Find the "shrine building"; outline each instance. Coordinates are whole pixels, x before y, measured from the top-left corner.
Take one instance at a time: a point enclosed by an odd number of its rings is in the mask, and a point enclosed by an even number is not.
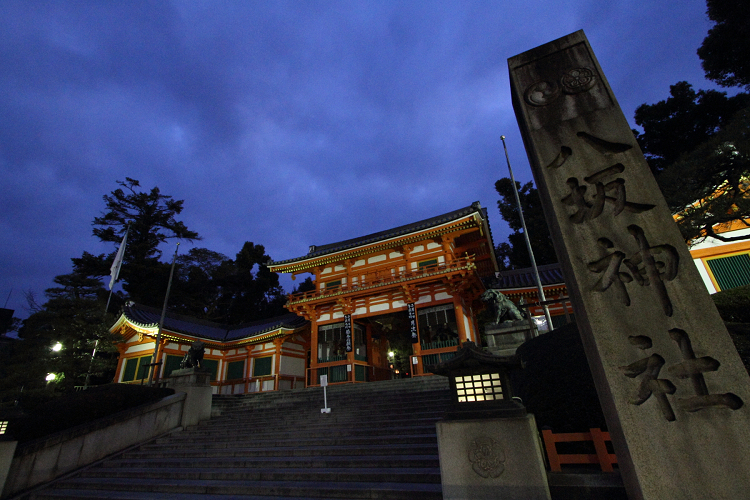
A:
[[[194,340],[205,344],[204,365],[210,372],[215,394],[232,394],[296,388],[319,385],[321,375],[327,375],[329,383],[358,383],[429,374],[424,367],[452,358],[461,343],[469,340],[481,345],[478,314],[485,306],[479,299],[486,288],[498,288],[537,319],[543,317],[530,269],[499,271],[486,210],[477,202],[468,207],[417,222],[357,238],[319,246],[311,246],[306,256],[268,263],[269,270],[294,276],[312,273],[315,290],[288,295],[288,314],[239,326],[229,326],[168,312],[165,317],[155,379],[163,379],[176,369]],[[110,330],[123,335],[115,382],[140,384],[147,381],[161,310],[130,303]],[[572,320],[572,311],[559,265],[538,268],[555,328]]]
[[[180,363],[194,341],[204,342],[204,367],[211,372],[211,381],[214,393],[235,394],[304,387],[306,354],[309,349],[309,326],[305,320],[291,313],[281,316],[232,327],[173,313],[167,312],[161,334],[161,345],[157,356],[158,370],[156,379],[166,378],[175,370],[180,368]],[[120,317],[110,330],[123,336],[124,342],[117,345],[120,353],[114,382],[142,384],[148,381],[149,369],[155,344],[161,312],[157,309],[131,303],[125,307]]]
[[[485,289],[482,278],[493,278],[498,270],[486,210],[477,201],[471,206],[432,218],[357,238],[310,248],[305,256],[268,263],[270,271],[295,275],[310,273],[314,276],[315,290],[289,295],[286,308],[310,322],[311,347],[308,385],[318,385],[321,375],[327,375],[329,383],[384,380],[392,377],[390,353],[409,356],[408,365],[400,364],[412,376],[425,375],[425,366],[451,358],[461,342],[479,342],[477,312],[482,306],[478,299]]]

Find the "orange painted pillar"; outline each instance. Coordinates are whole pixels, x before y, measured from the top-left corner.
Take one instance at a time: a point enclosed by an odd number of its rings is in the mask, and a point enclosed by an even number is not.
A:
[[[459,344],[462,344],[468,340],[470,340],[467,336],[464,320],[464,310],[462,305],[462,301],[460,297],[454,297],[454,308],[456,319],[458,333],[459,339]]]

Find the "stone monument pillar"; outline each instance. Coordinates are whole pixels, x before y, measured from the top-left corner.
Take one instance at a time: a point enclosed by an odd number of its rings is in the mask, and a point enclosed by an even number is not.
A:
[[[630,499],[666,499],[747,498],[750,493],[750,380],[723,323],[702,282],[659,189],[582,30],[508,59],[514,108],[576,314],[576,318]]]

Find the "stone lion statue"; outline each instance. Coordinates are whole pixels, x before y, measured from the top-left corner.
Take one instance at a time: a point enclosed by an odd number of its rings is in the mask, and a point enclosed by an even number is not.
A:
[[[199,341],[194,341],[191,346],[181,362],[180,365],[181,368],[202,368],[204,364],[202,363],[205,350],[204,349],[204,343]]]
[[[498,290],[490,289],[482,293],[481,300],[487,304],[494,319],[494,323],[499,324],[502,322],[520,320],[524,319],[524,314],[517,308],[515,304]]]

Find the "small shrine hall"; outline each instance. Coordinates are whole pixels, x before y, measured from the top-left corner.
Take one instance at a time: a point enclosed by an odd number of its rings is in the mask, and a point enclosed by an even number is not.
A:
[[[314,290],[288,295],[286,307],[290,312],[285,316],[232,327],[167,313],[158,358],[158,378],[166,377],[176,368],[192,342],[199,340],[205,344],[205,365],[212,373],[213,393],[234,394],[320,385],[320,376],[326,375],[328,383],[358,383],[429,374],[425,367],[452,358],[461,343],[471,341],[481,345],[478,313],[485,307],[479,298],[487,287],[506,289],[514,303],[538,303],[535,286],[529,282],[527,270],[499,272],[486,209],[476,202],[469,206],[435,217],[345,241],[310,247],[307,255],[268,263],[271,272],[313,276]],[[115,381],[138,384],[147,376],[159,319],[159,311],[130,304],[112,329],[125,336]],[[544,288],[554,299],[553,320],[569,321],[566,291],[559,267],[541,270]],[[526,306],[532,315],[542,315],[541,308]]]

